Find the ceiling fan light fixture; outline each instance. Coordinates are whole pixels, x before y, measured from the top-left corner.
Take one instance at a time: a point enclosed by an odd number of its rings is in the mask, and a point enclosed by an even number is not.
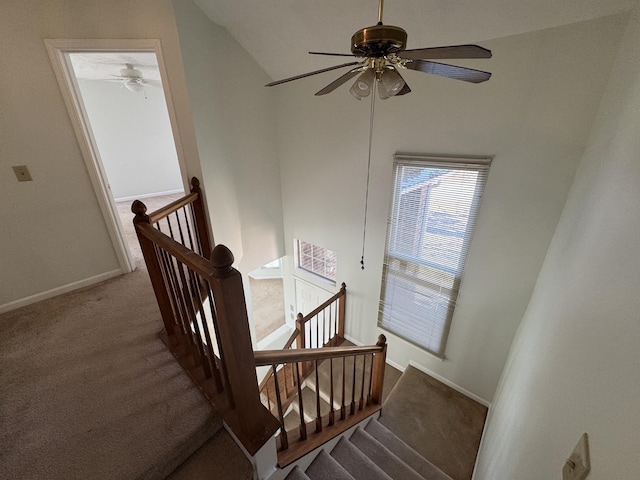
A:
[[[124,87],[130,91],[134,92],[135,93],[144,91],[144,85],[141,84],[135,81],[127,81],[124,83]]]
[[[367,68],[356,80],[350,89],[350,92],[356,99],[361,100],[366,97],[370,94],[373,87],[373,83],[375,80],[375,74],[371,68]]]
[[[405,85],[405,83],[401,75],[393,68],[387,68],[380,74],[378,89],[380,98],[384,100],[396,95],[400,92]]]

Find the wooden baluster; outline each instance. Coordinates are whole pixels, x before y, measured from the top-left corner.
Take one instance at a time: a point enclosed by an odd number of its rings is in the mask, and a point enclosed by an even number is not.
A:
[[[135,214],[133,222],[147,268],[151,282],[158,304],[166,331],[171,342],[177,343],[179,340],[179,335],[178,331],[175,327],[175,319],[169,295],[163,277],[159,261],[153,242],[142,235],[138,232],[138,225],[144,224],[151,225],[148,215],[146,215],[147,208],[141,201],[137,200],[132,203],[131,211]]]
[[[194,272],[189,269],[190,283],[192,289],[191,294],[196,302],[201,322],[201,327],[205,337],[205,347],[210,366],[210,375],[219,376],[219,372],[217,368],[216,360],[213,348],[212,339],[209,329],[206,312],[204,308],[204,300],[201,294],[201,278]],[[214,381],[216,385],[220,382],[217,377]]]
[[[334,307],[330,306],[329,311],[329,326],[328,333],[329,337],[328,342],[329,342],[329,346],[333,346],[334,342],[333,336],[332,333],[332,328],[334,320],[333,319],[333,308]]]
[[[366,369],[366,355],[362,355],[363,361],[362,379],[361,388],[361,392],[359,402],[359,410],[362,410],[364,407],[364,397],[365,399],[364,392],[365,381]]]
[[[334,402],[334,387],[333,364],[333,358],[329,358],[330,366],[330,408],[328,424],[330,426],[334,425],[335,421]]]
[[[386,338],[382,333],[378,338],[377,346],[383,347],[382,351],[375,354],[372,368],[373,372],[372,391],[372,402],[375,404],[382,404],[382,396],[385,368],[387,347]]]
[[[212,323],[216,334],[215,338],[218,346],[218,350],[220,354],[220,358],[215,358],[217,375],[214,374],[216,391],[219,393],[223,391],[225,385],[229,385],[228,375],[224,358],[222,354],[223,350],[218,333],[219,330],[217,316],[215,310],[215,302],[209,282],[205,282],[206,296],[209,300],[209,304]],[[223,375],[221,376],[219,372]]]
[[[284,417],[283,413],[282,404],[278,380],[276,365],[273,365],[272,368],[274,380],[275,388],[276,402],[278,414],[278,418],[280,423],[280,432],[281,449],[284,450],[288,449],[288,439],[284,424]],[[283,372],[284,370],[286,363],[283,367]],[[271,408],[269,405],[269,411]]]
[[[372,394],[372,382],[374,366],[373,364],[374,360],[374,355],[372,354],[370,355],[371,359],[370,363],[369,380],[367,399],[366,403],[368,407],[371,404]]]
[[[352,398],[350,406],[350,413],[352,416],[355,412],[355,401],[356,379],[356,358],[357,357],[353,356],[353,367],[352,388]]]
[[[272,434],[267,432],[262,404],[260,399],[252,346],[241,274],[232,267],[234,259],[230,250],[223,245],[217,245],[211,254],[211,263],[214,268],[211,276],[207,279],[213,292],[218,323],[218,334],[221,350],[220,355],[224,359],[230,385],[230,396],[238,415],[240,426],[248,439],[260,439]]]
[[[341,295],[339,299],[339,304],[338,327],[338,336],[340,337],[340,341],[344,340],[345,319],[346,305],[346,284],[342,283],[340,291]]]
[[[191,180],[191,192],[198,194],[197,198],[193,203],[193,207],[195,219],[197,236],[201,248],[202,256],[208,259],[211,259],[211,245],[202,194],[199,181],[195,176]]]
[[[320,402],[320,390],[319,379],[318,366],[318,362],[319,361],[315,360],[315,371],[316,393],[316,431],[317,433],[322,431],[322,422]]]
[[[180,291],[181,296],[185,305],[190,325],[193,325],[195,333],[195,339],[198,353],[203,369],[206,378],[210,378],[212,374],[208,363],[206,360],[206,354],[203,340],[199,325],[196,316],[196,307],[193,303],[193,299],[189,290],[187,276],[189,271],[188,267],[178,261],[178,273],[181,288]],[[187,271],[187,275],[185,275],[185,268]]]
[[[299,408],[300,424],[299,428],[300,430],[300,440],[306,440],[307,436],[306,423],[304,417],[304,411],[302,395],[300,376],[300,371],[301,367],[300,363],[296,363],[296,372],[298,395]]]
[[[322,336],[323,342],[322,340],[322,345],[325,346],[326,342],[325,340],[326,336],[326,309],[324,309],[323,312],[322,317],[323,315],[322,324]],[[330,305],[329,308],[331,308]]]
[[[340,419],[343,420],[345,419],[345,404],[346,390],[345,386],[346,368],[345,364],[346,360],[345,357],[342,357],[342,400],[340,414]]]

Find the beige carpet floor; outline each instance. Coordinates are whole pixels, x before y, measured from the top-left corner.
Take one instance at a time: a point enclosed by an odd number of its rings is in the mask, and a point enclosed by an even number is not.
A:
[[[281,326],[285,324],[284,293],[283,281],[281,278],[269,279],[256,279],[249,277],[249,285],[251,294],[253,313],[253,319],[255,326],[257,343],[262,340]]]
[[[0,478],[13,480],[52,479],[163,479],[220,429],[220,419],[156,335],[162,327],[158,308],[139,251],[133,255],[138,261],[138,269],[130,274],[0,315]],[[242,457],[234,463],[246,470],[248,462]]]
[[[455,480],[467,480],[471,478],[487,412],[487,408],[409,365],[383,404],[380,422],[423,456]]]

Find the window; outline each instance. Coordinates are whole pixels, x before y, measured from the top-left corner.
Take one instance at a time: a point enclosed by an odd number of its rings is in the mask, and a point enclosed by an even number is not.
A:
[[[334,283],[336,282],[337,255],[334,251],[311,244],[300,240],[296,240],[296,266],[301,269],[321,277]]]
[[[459,289],[466,257],[477,216],[480,199],[486,182],[490,159],[424,157],[396,155],[394,165],[394,191],[387,235],[378,325],[442,358]]]

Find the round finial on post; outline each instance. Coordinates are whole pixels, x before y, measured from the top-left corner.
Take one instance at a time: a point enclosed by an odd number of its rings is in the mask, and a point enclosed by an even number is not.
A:
[[[135,214],[137,218],[138,217],[145,217],[146,215],[147,208],[145,204],[139,200],[135,200],[132,204],[131,208],[131,212]]]
[[[378,342],[375,344],[378,346],[382,346],[386,345],[386,337],[384,334],[380,334],[378,338]]]
[[[225,273],[231,270],[234,261],[234,257],[231,251],[224,245],[220,244],[215,246],[211,253],[210,261],[214,268],[215,268],[221,273]]]
[[[197,190],[199,190],[200,186],[200,182],[198,178],[196,177],[192,177],[191,181],[192,191]]]

